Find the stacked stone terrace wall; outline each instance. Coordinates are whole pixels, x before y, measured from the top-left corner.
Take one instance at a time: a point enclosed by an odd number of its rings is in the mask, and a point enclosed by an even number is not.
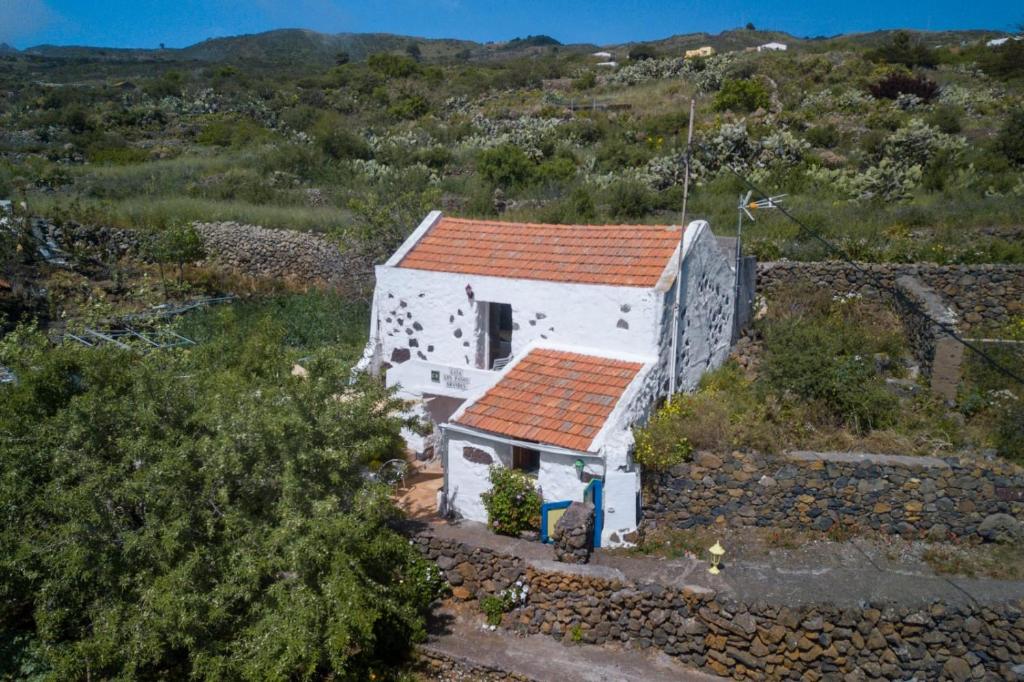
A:
[[[274,230],[231,222],[196,223],[195,228],[202,238],[206,249],[218,262],[250,277],[265,278],[290,279],[310,282],[337,283],[343,278],[353,276],[352,265],[343,255],[337,245],[318,235],[290,230]]]
[[[721,455],[698,451],[692,462],[681,464],[665,473],[645,475],[643,527],[686,528],[724,523],[733,526],[758,526],[827,531],[837,523],[908,537],[927,536],[938,539],[974,536],[987,516],[1002,513],[1024,520],[1024,469],[996,460],[831,453],[793,453],[785,456],[735,452]]]
[[[967,599],[958,604],[919,601],[864,603],[769,603],[763,599],[744,601],[707,587],[681,584],[663,585],[629,578],[618,569],[592,565],[581,566],[528,558],[486,548],[437,535],[429,528],[413,532],[417,546],[459,584],[453,591],[455,599],[472,599],[501,590],[500,586],[524,576],[530,588],[526,605],[506,616],[505,625],[533,634],[547,634],[557,639],[599,645],[614,642],[641,649],[655,649],[680,660],[737,679],[768,680],[1024,679],[1024,601],[980,603]],[[432,665],[439,671],[452,663],[441,659]]]
[[[1017,316],[1024,315],[1024,265],[1014,264],[948,265],[924,264],[879,264],[861,263],[861,267],[882,281],[885,286],[893,287],[900,276],[914,276],[941,296],[955,311],[962,329],[1005,324]],[[809,262],[779,261],[758,264],[758,292],[769,295],[779,288],[799,284],[809,284],[831,290],[835,295],[858,294],[869,297],[889,296],[880,293],[871,280],[848,264],[839,262]]]

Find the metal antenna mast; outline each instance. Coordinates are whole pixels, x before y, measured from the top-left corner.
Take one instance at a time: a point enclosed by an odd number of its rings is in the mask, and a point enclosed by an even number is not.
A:
[[[751,222],[756,222],[752,210],[776,208],[785,194],[774,196],[751,202],[752,190],[741,196],[737,208],[738,214],[735,256],[735,276],[733,338],[734,342],[739,334],[737,313],[740,309],[740,304],[742,260],[742,233],[743,215],[747,216]]]
[[[673,305],[672,311],[670,373],[670,384],[667,402],[671,403],[672,397],[676,391],[677,377],[679,321],[683,256],[683,246],[686,227],[686,214],[691,162],[692,143],[695,113],[695,99],[691,97],[688,125],[687,145],[685,155],[684,183],[680,225],[679,260],[677,267]]]

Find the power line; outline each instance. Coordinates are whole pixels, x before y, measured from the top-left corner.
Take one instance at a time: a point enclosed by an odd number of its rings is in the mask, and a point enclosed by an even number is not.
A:
[[[979,356],[995,370],[1024,386],[1024,377],[1003,365],[979,347],[959,335],[954,328],[946,323],[934,319],[914,301],[908,297],[900,290],[885,284],[880,278],[858,264],[840,247],[829,241],[816,229],[809,226],[791,213],[788,209],[781,205],[773,206],[803,231],[822,244],[825,248],[871,281],[879,289],[887,292],[912,312],[927,321],[942,332]],[[745,176],[729,164],[722,164],[747,187],[764,199],[769,199],[770,195],[762,190]],[[707,147],[698,143],[698,147],[707,152]]]

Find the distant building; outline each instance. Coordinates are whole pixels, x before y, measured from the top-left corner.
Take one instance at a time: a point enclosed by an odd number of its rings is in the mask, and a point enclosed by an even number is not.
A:
[[[758,52],[767,51],[785,51],[788,49],[788,45],[776,42],[770,42],[765,44],[761,45],[756,48]]]
[[[619,64],[615,61],[604,61],[596,63],[596,66],[601,67],[615,68]]]
[[[716,52],[714,48],[710,46],[704,46],[694,49],[685,51],[684,56],[685,59],[694,58],[700,58],[713,56]]]
[[[610,60],[613,56],[610,52],[604,51],[599,51],[591,54],[591,56],[597,58],[605,60]]]
[[[992,39],[986,42],[986,47],[997,47],[1001,46],[1005,44],[1011,40],[1018,41],[1022,39],[1021,36],[1014,36],[1012,37],[1004,37],[1000,38]]]

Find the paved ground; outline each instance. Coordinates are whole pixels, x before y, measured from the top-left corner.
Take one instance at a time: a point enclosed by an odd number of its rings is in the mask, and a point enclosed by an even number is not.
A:
[[[563,644],[547,635],[520,636],[501,629],[492,632],[484,629],[482,615],[446,607],[437,611],[429,640],[422,646],[445,654],[451,657],[519,673],[540,682],[709,682],[724,679],[685,666],[667,655],[609,645],[601,646]]]
[[[942,600],[950,604],[995,603],[1024,599],[1024,582],[936,575],[922,562],[887,558],[867,541],[859,540],[843,543],[815,542],[787,551],[780,550],[759,558],[741,558],[732,563],[728,553],[721,575],[713,576],[707,572],[708,564],[695,558],[667,559],[645,556],[631,556],[599,551],[594,556],[590,565],[580,567],[552,562],[551,547],[539,543],[493,535],[480,523],[462,522],[457,525],[438,523],[434,531],[474,546],[482,546],[523,558],[543,570],[584,573],[673,586],[694,585],[712,589],[722,596],[751,601],[760,599],[770,603],[790,605],[827,602],[842,606],[857,606],[877,601],[893,601],[912,607]]]
[[[409,518],[418,519],[424,519],[436,516],[437,504],[437,494],[443,484],[443,474],[440,459],[436,459],[428,462],[410,462],[410,472],[407,476],[403,485],[396,492],[395,500],[398,506],[404,510]]]

